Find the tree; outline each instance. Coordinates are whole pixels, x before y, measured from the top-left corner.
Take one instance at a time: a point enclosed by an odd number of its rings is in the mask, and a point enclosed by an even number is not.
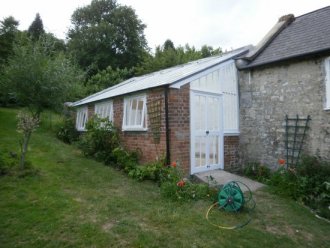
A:
[[[169,39],[168,39],[164,42],[163,49],[165,51],[171,49],[175,50],[174,43]]]
[[[89,70],[89,74],[94,75],[97,71],[106,69],[109,66],[122,69],[126,68],[130,68],[137,65],[141,60],[147,46],[146,40],[144,34],[145,26],[135,13],[135,11],[130,7],[120,5],[114,0],[93,0],[90,5],[76,9],[72,16],[72,23],[73,27],[69,30],[68,35],[69,40],[68,43],[69,50],[74,54],[82,68]]]
[[[1,21],[0,22],[0,67],[6,62],[8,58],[12,53],[13,48],[13,44],[15,40],[16,34],[18,33],[18,29],[17,28],[19,24],[20,23],[11,16],[10,16],[6,18],[5,18]]]
[[[115,85],[133,76],[134,70],[132,69],[120,69],[118,68],[114,70],[109,66],[104,70],[100,71],[96,74],[94,75],[87,81],[86,86],[87,94],[91,94]]]
[[[44,28],[43,27],[43,23],[39,14],[40,13],[37,13],[35,18],[28,29],[28,33],[32,40],[35,41],[39,39],[41,35],[45,34]]]
[[[149,54],[145,54],[143,61],[136,69],[136,74],[141,75],[178,65],[203,58],[215,55],[221,54],[222,52],[220,48],[214,49],[210,46],[203,46],[200,50],[196,50],[195,47],[191,47],[186,43],[185,47],[179,46],[175,48],[174,43],[169,39],[164,42],[163,46],[157,46],[156,48],[155,55],[153,56]]]
[[[219,48],[215,49],[214,50],[212,46],[203,45],[205,46],[202,46],[201,51],[201,56],[204,58],[215,55],[221,54],[222,52],[223,51]]]
[[[19,112],[17,116],[18,123],[17,124],[17,131],[23,134],[23,136],[21,140],[20,141],[21,154],[20,159],[20,168],[24,170],[25,164],[25,159],[28,148],[28,145],[32,134],[36,129],[37,128],[39,123],[39,119],[30,115],[29,113],[21,112]]]
[[[81,88],[82,72],[67,58],[61,53],[57,54],[54,50],[54,43],[46,37],[44,37],[35,42],[29,41],[22,45],[18,44],[14,46],[14,54],[8,61],[8,65],[4,68],[3,83],[0,85],[15,95],[19,104],[28,107],[34,117],[39,118],[41,112],[46,108],[57,109],[62,106],[65,101],[72,100],[76,97],[81,97]]]

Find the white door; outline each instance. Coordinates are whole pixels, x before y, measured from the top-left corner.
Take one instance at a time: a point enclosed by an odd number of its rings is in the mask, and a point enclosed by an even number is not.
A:
[[[190,106],[191,120],[190,122],[191,126],[191,174],[216,169],[223,169],[223,139],[222,116],[222,95],[203,93],[191,91],[191,102]]]

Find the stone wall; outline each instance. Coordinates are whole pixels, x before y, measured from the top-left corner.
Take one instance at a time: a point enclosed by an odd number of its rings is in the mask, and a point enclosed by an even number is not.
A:
[[[330,112],[324,110],[325,94],[325,79],[324,58],[313,58],[270,66],[258,69],[247,70],[239,72],[240,98],[240,155],[241,163],[246,163],[250,161],[254,161],[266,164],[272,168],[277,167],[277,162],[279,158],[285,158],[285,130],[284,125],[285,115],[294,116],[298,115],[304,117],[311,116],[310,129],[307,134],[306,141],[303,149],[305,153],[321,156],[324,159],[330,159]]]

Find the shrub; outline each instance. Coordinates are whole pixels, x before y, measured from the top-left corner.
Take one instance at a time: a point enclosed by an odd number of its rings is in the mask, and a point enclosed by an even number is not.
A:
[[[159,182],[160,178],[161,170],[162,170],[164,166],[157,162],[153,163],[151,163],[144,165],[140,166],[136,166],[136,167],[129,171],[129,176],[136,179],[140,181],[145,180],[150,180],[154,181]]]
[[[289,168],[287,171],[285,168],[281,168],[272,174],[268,183],[273,187],[271,189],[276,193],[302,202],[306,205],[315,210],[317,214],[330,219],[330,212],[329,208],[330,204],[330,164],[322,161],[315,157],[305,156],[297,166],[296,168]]]
[[[79,143],[79,148],[83,151],[84,155],[89,157],[93,157],[97,160],[109,163],[113,157],[112,153],[114,149],[119,147],[119,137],[117,131],[110,121],[106,118],[102,119],[95,116],[95,117],[88,121],[86,125],[87,132],[82,135]]]
[[[18,165],[18,157],[16,153],[11,152],[7,152],[0,150],[0,176],[3,175],[9,174],[12,169],[15,165]]]
[[[129,152],[125,150],[121,147],[116,147],[107,158],[105,161],[105,164],[113,165],[119,169],[123,169],[126,173],[129,173],[135,169],[138,162],[139,154],[136,152]]]
[[[73,117],[73,116],[68,115],[70,116],[64,116],[58,125],[56,129],[56,134],[57,138],[68,144],[70,144],[78,140],[79,138],[79,132],[76,130],[75,125],[75,121]]]
[[[267,167],[258,163],[254,162],[250,163],[249,163],[244,167],[243,172],[243,174],[248,177],[261,182],[265,182],[270,178],[271,174],[271,170]]]
[[[29,113],[25,112],[19,112],[17,116],[18,123],[17,124],[17,131],[21,133],[22,133],[22,137],[20,141],[21,154],[20,159],[20,166],[22,170],[24,169],[25,165],[25,160],[28,149],[29,142],[32,134],[37,128],[39,125],[39,118]]]

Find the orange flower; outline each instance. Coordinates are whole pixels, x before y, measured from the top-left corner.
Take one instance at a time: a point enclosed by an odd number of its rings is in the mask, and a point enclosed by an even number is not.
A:
[[[285,166],[286,161],[283,159],[279,159],[278,161],[279,165],[283,166],[284,164]]]
[[[183,180],[179,180],[181,181],[177,182],[177,186],[179,187],[183,187],[185,185],[185,181]]]
[[[175,168],[177,165],[177,163],[175,161],[171,163],[171,166]]]

